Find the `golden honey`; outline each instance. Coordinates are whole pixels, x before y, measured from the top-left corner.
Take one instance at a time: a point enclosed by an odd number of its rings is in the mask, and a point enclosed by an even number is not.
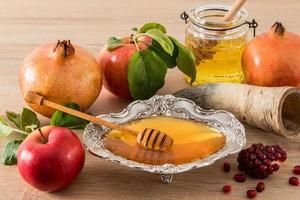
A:
[[[136,137],[119,131],[114,130],[106,134],[103,140],[105,147],[114,153],[128,159],[143,163],[155,165],[167,164],[182,164],[187,163],[204,158],[216,152],[224,146],[226,138],[222,133],[217,130],[202,123],[189,120],[158,116],[159,117],[152,117],[134,121],[124,126],[126,126],[135,130],[140,131],[146,128],[155,128],[167,134],[173,138],[174,142],[171,148],[167,152],[149,150],[142,147],[136,142]]]
[[[195,40],[192,35],[187,35],[185,41],[186,46],[190,48],[193,52],[196,58],[196,79],[193,85],[197,85],[205,83],[216,82],[234,82],[238,83],[243,82],[244,78],[241,65],[241,59],[246,43],[247,39],[245,35],[241,35],[243,36],[226,40],[213,41],[206,41],[206,43],[200,42],[200,40]],[[189,81],[188,77],[185,78]]]
[[[193,83],[193,85],[199,85],[204,83],[219,82],[243,82],[244,78],[241,65],[241,60],[243,52],[247,42],[248,22],[246,24],[247,13],[245,9],[240,9],[230,21],[224,21],[223,18],[230,8],[230,6],[213,4],[211,5],[203,5],[197,6],[191,9],[183,16],[187,23],[185,31],[185,45],[190,48],[194,54],[196,59],[196,79]],[[185,77],[187,81],[191,80],[187,77]]]

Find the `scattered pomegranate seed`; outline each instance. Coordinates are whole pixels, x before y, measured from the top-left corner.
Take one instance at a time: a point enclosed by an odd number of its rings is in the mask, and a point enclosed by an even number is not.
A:
[[[299,179],[296,177],[290,177],[289,180],[289,184],[294,186],[298,186],[299,184]]]
[[[294,167],[293,172],[294,174],[299,175],[300,175],[300,166],[298,165]]]
[[[232,189],[230,185],[226,185],[224,186],[223,187],[223,192],[226,193],[227,193],[231,192],[231,188]]]
[[[261,192],[265,189],[265,185],[264,182],[262,182],[262,181],[258,183],[256,189],[257,192]]]
[[[223,166],[223,170],[226,172],[230,172],[231,166],[228,162],[224,162]]]
[[[257,194],[257,191],[252,189],[253,190],[248,190],[247,193],[248,198],[255,198]]]
[[[238,182],[245,182],[246,180],[246,176],[244,174],[240,173],[239,174],[235,174],[234,177],[234,179]]]

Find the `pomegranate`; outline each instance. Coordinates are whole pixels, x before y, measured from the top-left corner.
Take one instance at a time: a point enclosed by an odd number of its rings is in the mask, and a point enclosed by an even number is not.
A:
[[[23,62],[20,68],[19,75],[19,81],[21,92],[23,96],[30,90],[38,93],[44,96],[51,101],[61,104],[65,104],[71,102],[77,103],[83,111],[90,107],[97,98],[101,90],[102,84],[102,79],[101,70],[95,58],[88,52],[84,49],[76,45],[72,45],[69,41],[65,41],[53,43],[43,45],[37,48],[28,55]],[[31,104],[27,104],[35,111],[47,117],[51,117],[54,111],[54,110],[48,107]]]
[[[256,37],[249,42],[243,54],[242,60],[242,64],[245,77],[247,83],[255,85],[266,86],[296,86],[300,87],[300,36],[296,34],[291,32],[287,32],[282,24],[277,21],[271,28],[269,32],[264,33]]]

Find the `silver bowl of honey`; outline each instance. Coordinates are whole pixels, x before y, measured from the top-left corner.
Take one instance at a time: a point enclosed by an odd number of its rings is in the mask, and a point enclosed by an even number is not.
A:
[[[136,142],[136,137],[116,130],[112,130],[106,127],[90,123],[86,128],[83,135],[83,143],[89,152],[98,157],[133,168],[147,172],[160,174],[162,182],[167,183],[171,182],[174,174],[179,173],[213,164],[217,160],[229,155],[239,152],[246,144],[245,130],[243,126],[231,113],[224,111],[204,110],[191,101],[183,98],[175,97],[171,95],[155,96],[147,100],[140,101],[135,101],[120,113],[113,113],[97,116],[103,119],[117,124],[121,124],[129,128],[137,130],[142,130],[146,128],[153,128],[158,129],[172,137],[174,143],[168,151],[156,151],[143,148]]]

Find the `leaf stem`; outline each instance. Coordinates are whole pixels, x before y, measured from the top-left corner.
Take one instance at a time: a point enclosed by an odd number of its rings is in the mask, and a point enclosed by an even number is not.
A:
[[[30,134],[26,132],[18,129],[12,128],[13,131],[19,133],[20,133],[27,136],[28,135]]]

